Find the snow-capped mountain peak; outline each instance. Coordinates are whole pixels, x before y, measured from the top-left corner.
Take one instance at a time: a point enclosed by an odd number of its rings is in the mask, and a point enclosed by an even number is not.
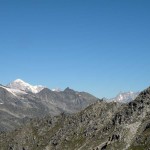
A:
[[[27,92],[37,93],[41,91],[41,90],[45,88],[44,86],[38,85],[34,86],[29,84],[30,83],[27,83],[24,81],[20,79],[16,79],[16,80],[8,84],[7,87],[11,88],[12,89],[16,89],[21,90]]]
[[[118,102],[125,103],[129,102],[135,99],[139,94],[139,92],[135,92],[129,91],[131,92],[121,92],[115,97],[109,100],[112,101]]]

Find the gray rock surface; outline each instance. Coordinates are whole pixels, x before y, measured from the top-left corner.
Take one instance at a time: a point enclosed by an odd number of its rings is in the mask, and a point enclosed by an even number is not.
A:
[[[70,89],[69,88],[64,91],[58,92],[52,91],[46,88],[44,89],[40,92],[36,94],[34,93],[15,90],[4,86],[0,86],[0,131],[12,130],[21,125],[27,120],[31,118],[40,117],[44,117],[44,116],[49,114],[53,116],[57,115],[63,112],[68,113],[74,113],[79,111],[83,109],[89,105],[89,104],[93,103],[98,100],[98,99],[91,95],[87,93],[81,92],[77,92]]]
[[[49,116],[45,117],[41,119],[33,119],[24,126],[11,132],[5,133],[0,134],[0,144],[1,150],[13,149],[14,150],[86,150],[84,149],[91,150],[149,150],[150,144],[150,87],[139,94],[139,96],[133,101],[127,104],[122,104],[114,102],[107,103],[107,102],[102,100],[95,103],[89,106],[85,109],[80,112],[71,115],[62,113],[61,115],[53,117]]]

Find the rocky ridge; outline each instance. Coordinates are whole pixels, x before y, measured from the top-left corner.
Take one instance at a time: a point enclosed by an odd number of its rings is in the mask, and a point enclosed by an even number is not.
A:
[[[4,133],[0,135],[1,140],[0,142],[0,146],[2,150],[10,149],[17,150],[67,150],[86,150],[84,149],[93,150],[139,150],[149,150],[150,144],[150,87],[139,94],[139,96],[133,101],[127,104],[122,104],[114,102],[107,103],[107,102],[102,100],[95,103],[78,113],[73,115],[69,115],[62,113],[61,115],[54,117],[49,116],[42,119],[34,119],[30,122],[21,128],[9,133]]]
[[[17,89],[13,89],[9,87],[1,85],[0,88],[0,119],[1,117],[0,126],[0,131],[3,131],[12,130],[23,124],[28,120],[31,118],[39,117],[43,117],[47,115],[51,115],[53,116],[58,115],[63,112],[65,113],[69,113],[69,114],[77,112],[85,108],[89,105],[97,101],[99,99],[87,93],[83,92],[79,92],[72,90],[69,88],[63,91],[58,92],[56,91],[52,91],[49,89],[45,88],[39,92],[37,93],[28,92],[23,90]]]

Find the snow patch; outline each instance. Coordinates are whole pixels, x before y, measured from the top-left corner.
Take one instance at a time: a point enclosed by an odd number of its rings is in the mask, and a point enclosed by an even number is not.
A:
[[[60,92],[63,91],[59,88],[55,88],[50,90],[52,90],[52,91],[56,92]]]
[[[139,92],[130,92],[132,91],[128,92],[120,93],[114,98],[110,99],[110,101],[119,102],[126,103],[131,101],[135,99],[139,94]]]
[[[21,90],[27,92],[37,93],[44,89],[45,87],[41,85],[34,86],[29,84],[30,83],[27,83],[20,79],[16,79],[16,80],[8,84],[7,87],[11,88],[12,89]]]
[[[3,86],[0,86],[2,88],[6,90],[12,94],[12,95],[16,96],[20,95],[27,94],[26,92],[20,90],[8,88]]]

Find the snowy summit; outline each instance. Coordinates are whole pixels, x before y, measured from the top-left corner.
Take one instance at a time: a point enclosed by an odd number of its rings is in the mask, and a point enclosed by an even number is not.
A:
[[[121,92],[114,98],[110,99],[110,101],[120,102],[123,103],[127,103],[133,100],[138,96],[140,92],[133,92],[129,91],[131,92]]]
[[[37,93],[41,91],[41,90],[45,88],[44,86],[38,85],[34,86],[29,84],[30,83],[27,83],[20,79],[16,79],[16,80],[8,84],[7,87],[11,88],[12,89],[16,89],[21,90],[27,92]]]

